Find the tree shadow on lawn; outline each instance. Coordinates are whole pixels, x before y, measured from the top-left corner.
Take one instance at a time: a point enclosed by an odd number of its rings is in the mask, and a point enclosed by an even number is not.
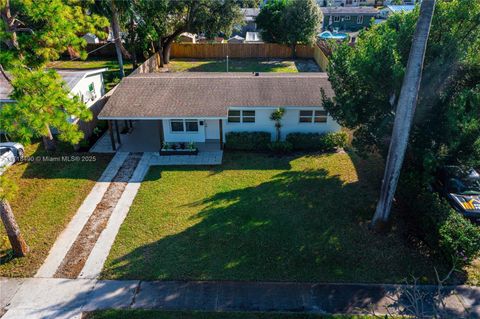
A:
[[[267,181],[255,186],[219,192],[201,201],[186,203],[184,207],[199,207],[199,212],[191,217],[198,223],[178,233],[144,245],[113,261],[104,270],[104,276],[111,278],[130,278],[152,280],[251,280],[274,281],[369,282],[400,282],[411,275],[422,277],[424,282],[432,282],[434,277],[433,266],[441,263],[412,248],[406,246],[396,231],[383,235],[375,234],[368,230],[367,225],[375,204],[376,190],[368,185],[369,181],[345,182],[338,175],[332,176],[326,169],[289,170],[284,165],[287,161],[279,161],[286,171],[280,172]],[[187,172],[209,169],[194,167],[178,167],[167,169]],[[147,180],[161,179],[161,168],[149,172]],[[262,169],[266,164],[259,161],[257,169]],[[213,174],[221,173],[221,167],[212,170]],[[255,163],[249,163],[248,167],[253,169]]]

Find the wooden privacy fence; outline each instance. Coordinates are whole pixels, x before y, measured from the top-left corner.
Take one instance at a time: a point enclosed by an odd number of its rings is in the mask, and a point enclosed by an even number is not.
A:
[[[327,56],[320,47],[316,44],[315,43],[314,50],[314,55],[313,57],[323,72],[326,72],[329,62],[329,60]]]
[[[190,58],[194,59],[215,58],[224,58],[228,55],[231,58],[292,58],[292,49],[286,45],[270,43],[258,43],[254,44],[250,43],[233,44],[223,43],[202,43],[198,44],[186,43],[173,43],[171,50],[171,58]],[[296,52],[298,58],[314,58],[314,47],[305,45],[297,45]]]

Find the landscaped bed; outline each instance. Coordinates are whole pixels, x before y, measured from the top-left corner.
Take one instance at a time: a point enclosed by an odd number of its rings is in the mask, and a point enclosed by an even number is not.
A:
[[[31,251],[27,257],[12,259],[10,246],[2,224],[0,228],[0,276],[15,277],[24,277],[33,276],[44,260],[58,235],[70,220],[104,170],[111,158],[111,155],[93,155],[86,153],[71,154],[71,147],[69,147],[70,152],[45,153],[41,144],[27,145],[26,154],[26,159],[32,161],[13,165],[4,174],[18,184],[18,192],[15,198],[10,202],[17,221]],[[67,157],[62,160],[62,155]]]
[[[157,167],[151,168],[116,239],[103,271],[103,278],[114,279],[173,280],[249,280],[282,281],[369,282],[400,282],[411,274],[420,277],[422,282],[433,282],[435,265],[440,272],[446,271],[440,262],[407,242],[399,225],[386,235],[373,234],[367,227],[373,212],[381,174],[381,166],[378,161],[362,161],[355,156],[344,153],[317,155],[295,155],[280,158],[265,154],[225,152],[222,166],[202,167]]]

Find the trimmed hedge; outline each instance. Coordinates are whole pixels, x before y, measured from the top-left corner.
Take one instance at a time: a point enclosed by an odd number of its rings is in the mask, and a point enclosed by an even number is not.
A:
[[[410,221],[419,232],[420,236],[429,247],[439,252],[450,262],[454,257],[459,266],[463,266],[468,264],[474,259],[480,255],[480,227],[472,223],[451,207],[446,200],[442,198],[436,193],[432,191],[427,187],[422,187],[413,175],[408,178],[408,174],[401,186],[400,193],[403,200],[409,209],[408,217]]]
[[[271,133],[267,132],[230,132],[226,134],[226,141],[225,146],[227,149],[236,150],[259,151],[265,151],[269,149],[269,145],[271,142]]]
[[[337,148],[342,148],[347,146],[348,140],[348,136],[346,132],[339,131],[341,132],[336,132],[323,134],[315,133],[291,133],[287,135],[286,140],[293,145],[293,150],[312,151],[326,151],[333,150]]]

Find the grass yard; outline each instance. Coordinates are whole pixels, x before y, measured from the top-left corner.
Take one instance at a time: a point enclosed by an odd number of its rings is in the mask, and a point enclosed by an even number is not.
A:
[[[433,281],[434,266],[439,266],[440,272],[444,270],[438,262],[423,254],[415,247],[407,245],[400,227],[385,235],[377,235],[368,230],[367,225],[373,213],[380,178],[378,162],[361,160],[346,153],[285,157],[279,158],[261,154],[225,152],[223,165],[218,167],[157,167],[151,168],[117,237],[104,268],[102,278],[112,279],[173,280],[240,280],[350,282],[400,282],[411,274],[421,277],[421,282]]]
[[[285,73],[308,72],[319,72],[320,70],[314,60],[308,59],[291,60],[275,59],[229,59],[229,72],[281,72]],[[203,60],[181,59],[172,59],[168,66],[169,70],[173,72],[227,72],[226,59],[207,59]]]
[[[83,318],[88,319],[369,319],[375,317],[369,316],[347,315],[336,315],[332,316],[312,314],[284,313],[246,313],[224,312],[188,312],[174,311],[176,312],[153,310],[104,310],[89,313]]]
[[[48,254],[51,247],[58,235],[70,220],[96,181],[100,176],[111,158],[111,155],[96,155],[96,162],[90,162],[75,161],[69,162],[33,162],[16,164],[7,169],[5,175],[17,183],[19,189],[15,198],[10,202],[17,221],[31,251],[27,257],[12,259],[10,245],[3,226],[0,230],[0,276],[13,277],[26,277],[33,276]],[[63,155],[88,155],[90,154],[54,153],[48,154],[44,152],[42,144],[35,144],[27,147],[26,156],[38,157],[45,156],[57,157]]]

